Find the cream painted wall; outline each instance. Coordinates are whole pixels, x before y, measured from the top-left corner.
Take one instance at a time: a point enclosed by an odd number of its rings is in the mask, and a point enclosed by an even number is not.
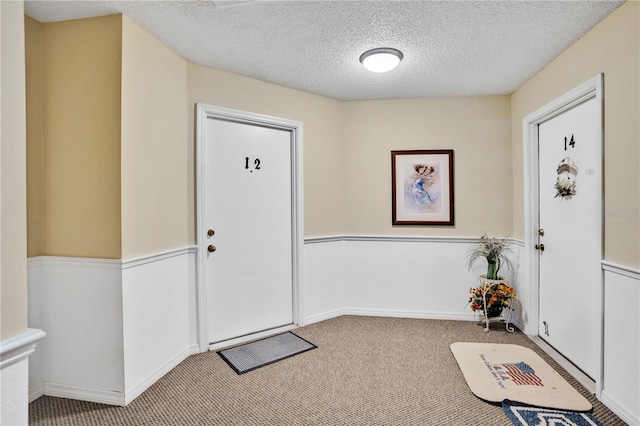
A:
[[[42,255],[43,250],[43,145],[42,124],[43,118],[42,103],[43,77],[42,54],[42,40],[43,24],[25,15],[26,108],[27,167],[27,257]]]
[[[187,124],[187,63],[126,17],[122,17],[122,30],[121,178],[122,238],[122,258],[125,259],[187,246],[193,231],[190,227],[188,189],[193,171],[192,162],[188,159]]]
[[[372,101],[345,103],[197,65],[187,63],[187,153],[167,138],[168,150],[149,150],[151,137],[144,143],[123,142],[122,186],[118,172],[120,155],[116,132],[129,140],[140,138],[151,118],[145,115],[149,96],[181,98],[180,88],[160,83],[164,79],[183,79],[180,60],[130,23],[125,25],[125,47],[131,62],[123,64],[122,112],[116,94],[119,81],[111,53],[117,52],[122,17],[109,17],[44,25],[43,40],[45,69],[44,104],[52,112],[44,116],[44,254],[104,257],[135,256],[150,251],[195,242],[194,143],[194,103],[201,102],[302,121],[305,125],[304,144],[305,231],[306,237],[342,234],[476,235],[484,229],[490,233],[523,236],[522,165],[522,117],[600,71],[605,71],[606,127],[607,148],[606,209],[612,212],[637,210],[640,189],[626,177],[628,170],[637,170],[638,148],[638,3],[626,3],[510,97],[481,97]],[[395,149],[428,149],[447,148],[455,149],[456,227],[391,227],[390,150]],[[607,259],[638,265],[638,216],[607,216]],[[56,110],[50,102],[59,95],[67,105],[84,92],[101,101],[90,108]],[[158,197],[153,193],[161,187],[162,173],[152,179],[154,172],[161,169],[173,177],[170,197]],[[60,76],[68,71],[91,90],[68,90]],[[182,125],[179,118],[169,124],[157,119],[154,136],[165,130],[176,135]],[[155,61],[173,63],[157,80],[149,70]],[[66,37],[79,45],[70,52],[51,53],[51,45],[61,48]],[[108,112],[86,118],[82,114],[106,103]],[[146,78],[157,82],[158,93],[140,85]],[[84,137],[94,128],[101,129],[99,140]],[[178,200],[187,202],[186,222]],[[99,59],[103,61],[100,70],[90,68]],[[169,107],[162,114],[181,114]],[[157,57],[148,52],[148,46],[155,46]],[[92,49],[96,42],[106,44],[101,49]],[[100,194],[94,190],[98,181],[102,184]],[[179,194],[179,185],[186,186],[185,194]],[[123,189],[121,213],[119,187]],[[90,104],[82,98],[76,105]],[[167,162],[172,154],[179,161]],[[120,116],[126,122],[120,131]],[[487,207],[486,198],[491,197],[491,207]]]
[[[441,235],[478,236],[485,229],[490,235],[510,235],[512,214],[510,96],[487,96],[352,102],[346,104],[344,145],[345,169],[344,183],[348,200],[346,229],[350,235]],[[391,150],[426,150],[431,149],[454,149],[454,169],[455,227],[426,226],[392,226],[391,203]]]
[[[4,2],[0,3],[0,124],[0,252],[0,290],[1,296],[0,341],[27,331],[27,280],[26,257],[26,158],[25,69],[24,18],[23,2]]]
[[[605,129],[604,138],[605,173],[604,177],[605,239],[605,258],[610,261],[636,268],[640,266],[640,173],[640,130],[639,126],[640,108],[640,36],[640,2],[629,1],[616,10],[555,60],[515,92],[512,97],[513,183],[514,237],[523,238],[524,226],[522,119],[527,115],[599,73],[604,73],[604,125]]]
[[[42,45],[43,75],[43,255],[106,258],[121,258],[120,162],[121,38],[122,18],[118,15],[104,17],[44,24]]]
[[[344,104],[341,102],[237,75],[188,63],[188,130],[190,178],[189,191],[190,208],[189,215],[191,222],[188,229],[195,230],[194,159],[195,141],[194,137],[195,119],[195,103],[202,103],[284,118],[303,122],[304,128],[303,142],[304,158],[304,206],[305,236],[343,235],[346,231],[344,218],[346,208],[343,171],[344,167],[343,146]],[[191,238],[190,243],[195,244],[195,233]]]
[[[189,123],[194,123],[194,104],[200,102],[302,121],[304,125],[305,236],[350,235],[478,235],[483,231],[504,235],[510,234],[512,213],[511,186],[510,104],[508,96],[359,102],[345,103],[189,63]],[[452,228],[420,227],[391,227],[390,172],[390,151],[394,149],[431,149],[452,148],[456,150],[456,226]],[[478,180],[479,163],[496,165],[489,176]],[[485,199],[493,193],[498,194],[490,207],[477,212],[474,206],[486,204]],[[194,140],[194,124],[189,125],[189,140]],[[188,216],[195,222],[195,211]],[[192,145],[190,158],[194,158]]]

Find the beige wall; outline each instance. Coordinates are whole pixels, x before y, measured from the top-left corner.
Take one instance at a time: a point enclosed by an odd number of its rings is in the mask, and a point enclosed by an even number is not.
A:
[[[605,72],[606,209],[610,211],[633,211],[638,208],[640,193],[638,178],[638,55],[638,3],[630,2],[620,8],[511,96],[370,101],[345,103],[189,63],[184,76],[184,62],[126,18],[116,16],[44,25],[42,38],[44,72],[43,85],[43,211],[42,254],[96,257],[133,257],[195,242],[195,103],[199,102],[302,121],[304,125],[304,165],[305,237],[351,234],[380,235],[477,235],[483,230],[493,234],[523,237],[522,117],[598,73]],[[432,149],[449,148],[455,149],[455,181],[456,227],[391,227],[390,151],[394,149]],[[606,217],[606,258],[634,266],[640,263],[638,216],[625,215]],[[38,253],[38,207],[29,220],[30,253]],[[186,84],[186,131],[183,113],[172,104],[185,99],[181,87]],[[183,146],[178,143],[180,131],[187,133]],[[120,73],[120,44],[125,59]]]
[[[121,257],[120,194],[120,106],[121,32],[122,20],[119,15],[98,18],[52,23],[43,26],[42,52],[43,70],[43,248],[41,254],[48,255],[104,258],[117,258]]]
[[[42,125],[43,115],[42,106],[43,76],[42,53],[42,41],[43,25],[29,17],[25,16],[26,92],[27,178],[27,257],[37,256],[43,254],[43,144]]]
[[[189,216],[191,220],[189,228],[195,231],[194,160],[195,103],[202,103],[284,118],[303,122],[304,128],[303,142],[304,158],[304,206],[305,236],[343,235],[345,231],[345,201],[343,171],[344,160],[343,155],[343,103],[315,95],[196,65],[188,64],[188,105],[190,177],[189,200],[191,199]],[[190,242],[195,243],[195,233]]]
[[[605,163],[604,186],[605,195],[604,208],[609,214],[605,216],[605,256],[607,260],[637,268],[640,264],[640,219],[637,212],[640,207],[640,174],[638,165],[640,156],[640,130],[639,126],[640,108],[640,46],[639,42],[640,24],[640,2],[627,2],[599,24],[512,95],[513,184],[514,188],[513,210],[514,214],[514,236],[522,238],[524,234],[522,121],[527,115],[599,73],[604,73],[604,110],[605,118],[604,149]]]
[[[510,100],[508,96],[488,96],[352,102],[346,104],[344,145],[345,169],[344,183],[347,191],[347,233],[358,235],[441,235],[478,236],[484,230],[490,234],[504,236],[510,234],[512,213]],[[391,150],[426,150],[430,149],[454,149],[454,169],[455,227],[420,226],[391,226]]]
[[[189,63],[189,140],[194,142],[194,104],[199,102],[302,121],[304,125],[304,166],[305,236],[354,235],[478,235],[483,231],[507,236],[512,230],[510,107],[509,96],[356,102],[344,103]],[[391,227],[390,151],[396,149],[436,149],[451,148],[455,149],[456,193],[456,227]],[[478,171],[481,166],[491,168],[491,173],[478,180]],[[486,206],[486,198],[499,193],[488,208],[476,209],[477,204]],[[190,218],[196,220],[193,203]],[[194,158],[192,144],[190,158]]]
[[[138,27],[128,17],[115,16],[43,24],[26,17],[28,70],[29,234],[29,256],[47,255],[105,258],[129,258],[186,246],[193,232],[189,225],[189,170],[193,170],[188,161],[186,94],[186,62]]]
[[[25,57],[23,3],[2,1],[0,5],[0,66],[0,120],[1,124],[0,139],[0,308],[0,341],[27,331],[27,281],[26,258],[26,151],[25,84]]]
[[[122,97],[121,178],[122,220],[122,258],[130,258],[187,246],[193,231],[189,227],[189,207],[188,188],[192,171],[192,160],[188,160],[187,124],[187,63],[127,18],[123,16],[122,39]]]

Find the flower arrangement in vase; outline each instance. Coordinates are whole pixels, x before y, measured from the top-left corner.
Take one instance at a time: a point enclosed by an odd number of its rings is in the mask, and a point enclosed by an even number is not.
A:
[[[467,252],[467,266],[470,271],[478,261],[483,258],[487,260],[487,268],[486,279],[491,280],[497,280],[501,279],[498,274],[502,266],[506,265],[509,270],[513,269],[510,259],[515,254],[509,245],[507,238],[489,238],[485,232],[480,238]]]

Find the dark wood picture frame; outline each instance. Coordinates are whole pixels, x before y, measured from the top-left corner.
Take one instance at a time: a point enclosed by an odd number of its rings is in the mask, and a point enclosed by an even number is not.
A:
[[[392,173],[392,225],[411,225],[454,226],[454,152],[451,148],[444,150],[419,150],[391,151]]]

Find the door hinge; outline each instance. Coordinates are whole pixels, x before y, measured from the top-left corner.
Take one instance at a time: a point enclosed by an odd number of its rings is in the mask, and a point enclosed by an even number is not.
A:
[[[547,336],[549,336],[548,325],[549,324],[545,321],[543,321],[543,324],[545,329],[544,334]]]

